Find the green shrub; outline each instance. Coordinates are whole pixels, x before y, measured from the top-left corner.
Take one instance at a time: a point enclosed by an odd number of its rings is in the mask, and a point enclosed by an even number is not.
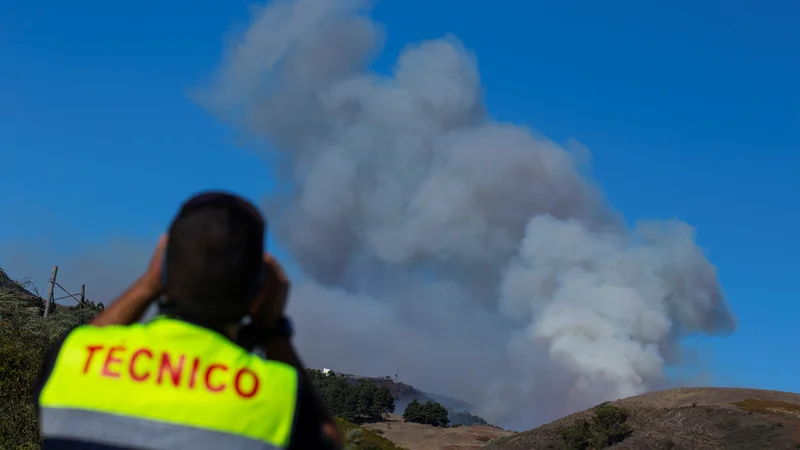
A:
[[[407,422],[417,423],[431,425],[439,427],[447,427],[449,424],[449,417],[448,412],[439,402],[433,402],[429,400],[424,404],[419,403],[415,397],[407,406],[403,414],[403,419]]]
[[[566,427],[560,431],[565,445],[568,450],[585,450],[590,448],[593,436],[591,423],[586,420],[581,420],[574,424]]]
[[[581,420],[561,430],[562,439],[568,450],[577,450],[600,449],[609,447],[627,438],[633,432],[627,423],[628,413],[625,409],[606,403],[595,408],[593,418],[589,420]]]
[[[343,419],[337,417],[336,422],[344,438],[345,450],[404,450],[403,448],[396,445],[387,439],[372,431],[360,427]]]

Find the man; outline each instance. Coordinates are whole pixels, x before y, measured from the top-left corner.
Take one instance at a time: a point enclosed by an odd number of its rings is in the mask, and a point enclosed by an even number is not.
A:
[[[284,313],[289,284],[277,261],[263,253],[266,226],[259,212],[247,201],[229,194],[215,192],[198,195],[185,203],[170,226],[168,235],[161,238],[147,271],[122,296],[88,325],[73,330],[48,352],[36,388],[44,449],[305,449],[340,448],[339,434],[332,419],[316,395],[291,344],[291,327]],[[160,315],[146,324],[137,323],[151,304],[161,297]],[[249,352],[256,344],[266,350],[267,360]],[[250,317],[250,325],[240,326],[246,316]]]

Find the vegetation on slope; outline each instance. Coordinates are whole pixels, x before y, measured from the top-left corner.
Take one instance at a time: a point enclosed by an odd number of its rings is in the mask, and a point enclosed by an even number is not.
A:
[[[382,421],[386,415],[395,411],[395,402],[392,391],[393,383],[385,378],[356,377],[331,371],[327,373],[314,369],[306,369],[309,377],[333,414],[354,423],[368,423]],[[464,425],[489,425],[484,419],[465,411],[457,412],[448,411],[442,404],[428,399],[424,404],[415,398],[406,408],[403,417],[405,421],[441,427]]]
[[[631,434],[632,430],[627,423],[628,413],[625,409],[609,404],[602,404],[595,409],[594,415],[590,420],[584,419],[562,429],[561,434],[565,445],[568,450],[584,450],[591,449],[595,450],[605,448],[621,442]]]
[[[381,436],[377,433],[360,427],[350,422],[337,417],[337,424],[344,438],[345,446],[345,450],[404,450],[403,448],[396,445],[389,440]]]
[[[623,415],[609,415],[618,419],[610,421],[620,426],[606,427],[606,435],[625,436],[623,441],[613,444],[611,448],[622,450],[734,450],[800,448],[800,394],[756,389],[692,387],[652,392],[616,401],[610,403],[628,413]],[[578,412],[530,430],[495,439],[486,446],[487,450],[506,450],[528,448],[544,449],[591,448],[593,423],[609,423],[602,420],[596,422],[598,407]],[[577,434],[576,442],[567,447],[567,441]],[[625,437],[628,427],[632,431]]]
[[[350,380],[345,376],[330,372],[325,374],[321,371],[313,369],[306,369],[309,377],[322,398],[334,415],[355,423],[375,422],[381,420],[387,414],[394,412],[395,408],[394,400],[389,390],[385,387],[379,387],[368,379]]]
[[[397,404],[406,404],[414,399],[423,404],[428,401],[439,404],[446,408],[449,412],[449,420],[450,426],[487,425],[494,426],[487,423],[486,420],[469,412],[472,406],[464,401],[440,395],[431,394],[421,391],[410,385],[394,379],[390,376],[370,377],[348,374],[339,373],[338,375],[345,377],[351,383],[357,383],[362,380],[366,380],[372,382],[379,388],[384,388],[388,389]]]
[[[52,342],[73,328],[89,321],[102,307],[53,308],[46,322],[43,318],[43,303],[41,299],[29,293],[24,284],[11,282],[0,268],[0,276],[2,283],[0,290],[0,449],[34,449],[40,447],[35,406],[32,396],[32,388],[45,352]]]
[[[748,398],[737,402],[731,403],[747,411],[763,413],[786,413],[792,416],[796,416],[800,417],[800,405],[779,401],[760,400]]]
[[[480,416],[474,415],[466,411],[452,412],[451,410],[449,417],[450,426],[461,426],[480,425],[495,426],[490,424],[484,419]]]

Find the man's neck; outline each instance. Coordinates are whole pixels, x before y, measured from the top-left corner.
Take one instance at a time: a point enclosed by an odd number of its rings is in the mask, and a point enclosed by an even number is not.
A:
[[[236,342],[238,332],[241,327],[240,323],[208,323],[190,318],[185,316],[161,311],[159,315],[186,322],[222,334],[231,340]]]

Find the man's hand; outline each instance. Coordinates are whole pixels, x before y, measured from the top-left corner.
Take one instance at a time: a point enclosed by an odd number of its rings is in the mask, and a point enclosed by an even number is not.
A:
[[[277,260],[269,254],[264,254],[263,260],[266,272],[266,278],[260,290],[257,298],[254,302],[249,313],[253,324],[259,328],[264,329],[269,329],[273,327],[284,314],[285,309],[290,288],[290,283],[283,269]]]
[[[168,236],[164,233],[160,238],[154,251],[147,269],[138,282],[142,283],[144,288],[152,292],[154,299],[161,295],[164,289],[163,280],[164,258]]]
[[[119,325],[130,325],[140,320],[149,306],[163,293],[164,288],[162,280],[163,263],[167,240],[167,235],[162,235],[154,251],[147,269],[144,274],[140,277],[119,297],[113,302],[111,306],[93,319],[90,324],[96,326]]]
[[[290,282],[279,262],[269,254],[265,254],[263,259],[266,267],[266,279],[261,289],[258,297],[251,308],[250,315],[254,325],[263,329],[271,329],[284,314],[290,288]],[[332,448],[338,449],[342,447],[341,435],[330,412],[321,400],[308,379],[304,366],[289,339],[275,339],[262,343],[269,359],[283,362],[292,366],[297,370],[303,384],[311,390],[314,408],[320,416],[321,424],[320,434],[326,436]]]

